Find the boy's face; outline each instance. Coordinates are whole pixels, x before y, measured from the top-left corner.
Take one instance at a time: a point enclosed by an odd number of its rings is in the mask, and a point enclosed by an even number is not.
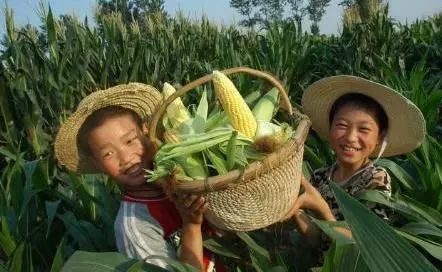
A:
[[[98,168],[124,186],[132,187],[141,185],[146,182],[144,176],[145,172],[144,169],[151,169],[153,160],[153,147],[144,134],[148,129],[140,128],[131,115],[123,115],[106,119],[102,124],[91,131],[88,138],[88,143],[96,164]]]
[[[372,113],[362,109],[359,109],[350,105],[348,105],[341,108],[336,114],[333,119],[329,133],[329,139],[332,147],[336,154],[338,164],[344,164],[353,168],[360,168],[366,161],[379,143],[380,135],[379,127]]]

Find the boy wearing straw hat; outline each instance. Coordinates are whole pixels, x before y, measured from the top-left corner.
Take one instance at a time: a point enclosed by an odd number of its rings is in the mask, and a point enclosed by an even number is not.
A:
[[[207,207],[205,198],[192,195],[169,199],[160,185],[146,183],[144,176],[144,169],[151,169],[154,155],[154,148],[145,135],[147,131],[146,120],[163,100],[162,95],[153,87],[139,83],[131,83],[116,86],[105,90],[96,91],[83,99],[76,110],[60,128],[55,141],[55,155],[59,162],[70,170],[79,173],[94,173],[101,172],[106,174],[123,187],[124,193],[115,223],[115,232],[118,251],[130,257],[140,259],[147,258],[147,262],[163,267],[168,267],[163,258],[148,258],[153,255],[163,257],[176,258],[176,246],[181,235],[181,245],[178,260],[192,265],[203,271],[203,266],[208,271],[213,266],[207,254],[203,254],[202,239],[202,231],[203,213]]]
[[[387,196],[391,196],[391,184],[389,175],[385,169],[376,165],[376,161],[382,156],[394,156],[410,152],[417,148],[423,140],[425,135],[425,121],[421,112],[414,104],[397,92],[385,86],[359,77],[344,75],[323,78],[309,86],[304,93],[302,100],[303,108],[311,120],[313,129],[318,133],[321,138],[328,140],[336,156],[336,161],[333,165],[315,171],[310,181],[302,180],[305,191],[297,200],[292,210],[300,231],[306,235],[312,244],[318,244],[320,236],[318,230],[301,211],[301,209],[311,210],[323,220],[342,220],[343,218],[329,184],[334,182],[352,196],[366,189],[372,189],[384,192]],[[374,205],[368,207],[379,216],[388,220],[386,210]],[[341,230],[345,234],[351,236],[350,230]]]

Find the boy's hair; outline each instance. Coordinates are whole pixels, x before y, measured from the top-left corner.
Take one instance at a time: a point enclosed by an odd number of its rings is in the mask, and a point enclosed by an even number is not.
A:
[[[86,154],[90,156],[92,155],[90,147],[88,142],[88,138],[92,130],[99,126],[109,119],[128,115],[131,116],[138,126],[142,129],[143,122],[142,118],[134,111],[120,106],[109,106],[102,108],[95,111],[90,115],[86,119],[79,131],[77,138],[78,145],[81,150]]]
[[[368,96],[362,94],[356,93],[348,93],[338,98],[332,106],[329,115],[329,126],[331,127],[332,122],[337,112],[343,107],[349,105],[359,109],[363,109],[373,114],[379,128],[380,133],[386,132],[388,128],[388,118],[384,110],[380,104],[375,100]]]

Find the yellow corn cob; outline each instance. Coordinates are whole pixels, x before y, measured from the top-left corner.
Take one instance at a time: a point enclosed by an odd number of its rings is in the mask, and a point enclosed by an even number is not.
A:
[[[173,102],[169,104],[166,110],[167,114],[167,117],[171,123],[172,127],[176,128],[182,123],[189,119],[190,119],[190,115],[187,109],[184,105],[181,99],[182,98],[176,98]],[[166,82],[163,86],[163,94],[165,99],[166,99],[176,91],[174,87],[168,83]]]
[[[257,127],[257,123],[252,112],[246,103],[233,83],[229,78],[222,73],[218,71],[214,71],[212,81],[213,79],[214,88],[217,96],[224,110],[227,114],[234,129],[245,135],[246,137],[253,138],[255,135]]]

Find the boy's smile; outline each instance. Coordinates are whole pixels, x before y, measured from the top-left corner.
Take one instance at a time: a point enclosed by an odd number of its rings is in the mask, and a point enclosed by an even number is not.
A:
[[[95,162],[102,171],[124,186],[137,186],[145,184],[144,169],[152,169],[153,156],[152,147],[149,143],[142,130],[135,121],[131,115],[124,115],[105,119],[102,124],[91,131],[89,136],[88,141]]]
[[[375,149],[379,142],[380,134],[379,127],[371,112],[349,105],[348,105],[341,108],[336,114],[333,119],[329,133],[329,137],[331,145],[336,154],[338,165],[348,168],[358,169],[364,164]]]

